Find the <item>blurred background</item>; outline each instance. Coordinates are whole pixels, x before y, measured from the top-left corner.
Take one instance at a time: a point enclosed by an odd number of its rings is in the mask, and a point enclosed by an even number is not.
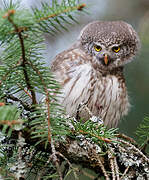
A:
[[[129,114],[122,120],[119,126],[121,132],[133,137],[135,137],[134,133],[137,127],[141,122],[145,116],[149,115],[149,0],[136,0],[132,1],[128,0],[85,0],[81,3],[86,3],[87,7],[86,9],[89,14],[81,13],[77,13],[76,18],[79,24],[74,24],[68,27],[69,31],[68,32],[64,31],[60,33],[53,37],[47,34],[45,35],[46,41],[46,45],[47,49],[45,53],[46,64],[49,66],[51,61],[55,56],[57,54],[70,46],[74,43],[77,38],[79,34],[81,29],[88,23],[94,20],[123,20],[131,24],[135,28],[138,33],[141,40],[141,44],[142,48],[137,57],[134,61],[127,65],[125,69],[125,74],[128,91],[131,107]],[[33,7],[40,7],[40,2],[45,0],[22,0],[22,5],[28,8]]]

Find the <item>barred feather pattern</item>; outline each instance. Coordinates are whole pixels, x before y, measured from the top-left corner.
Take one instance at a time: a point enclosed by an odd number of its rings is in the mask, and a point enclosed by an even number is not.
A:
[[[103,120],[105,125],[109,127],[117,127],[120,118],[127,114],[130,106],[128,100],[127,92],[123,75],[123,68],[117,68],[113,70],[109,71],[105,71],[97,67],[94,61],[93,57],[88,55],[78,47],[73,47],[68,50],[63,52],[56,56],[56,57],[52,63],[51,68],[56,78],[60,83],[62,87],[61,92],[62,90],[62,95],[59,99],[60,104],[62,104],[65,108],[67,113],[72,116],[76,116],[77,111],[78,107],[81,103],[85,103],[90,110],[93,114],[99,117]]]

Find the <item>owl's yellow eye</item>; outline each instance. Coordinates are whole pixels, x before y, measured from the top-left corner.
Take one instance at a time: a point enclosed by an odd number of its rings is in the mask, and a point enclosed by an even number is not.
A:
[[[102,50],[102,48],[100,46],[96,45],[95,44],[94,49],[98,52]]]
[[[112,48],[113,51],[117,53],[119,52],[121,48],[118,46],[116,46]]]

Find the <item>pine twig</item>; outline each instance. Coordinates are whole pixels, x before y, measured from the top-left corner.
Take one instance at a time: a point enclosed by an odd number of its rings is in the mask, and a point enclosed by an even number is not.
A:
[[[13,70],[19,67],[21,65],[16,65],[12,67],[11,66],[11,70],[7,72],[6,73],[4,76],[3,75],[0,81],[0,86],[2,83],[2,81],[5,81],[7,77],[12,71]]]
[[[17,102],[21,102],[19,103],[23,105],[22,106],[27,110],[30,111],[31,109],[31,107],[26,103],[25,103],[16,97],[12,95],[8,94],[6,96],[7,98]]]
[[[130,167],[129,165],[125,170],[122,176],[121,175],[121,179],[123,179],[127,173]]]
[[[40,21],[48,20],[48,19],[56,17],[62,14],[63,13],[68,13],[75,10],[82,11],[83,8],[86,7],[86,3],[85,5],[84,3],[73,7],[68,7],[68,8],[63,10],[63,11],[51,14],[51,15],[44,17],[41,18],[37,20],[37,23],[42,22]],[[28,31],[28,28],[26,27],[17,27],[17,30],[15,27],[15,30],[10,32],[11,33],[17,33],[15,32],[20,33],[26,31]],[[2,17],[4,18],[8,18],[12,15],[15,14],[15,10],[11,9],[13,10],[8,10],[8,12]]]
[[[56,152],[56,154],[60,156],[66,161],[69,166],[73,171],[75,178],[79,180],[79,179],[72,165],[68,159],[61,153],[60,152]]]
[[[73,10],[77,10],[81,11],[86,5],[87,4],[83,4],[73,7],[69,7],[62,12],[55,13],[45,17],[40,18],[37,22],[43,21],[44,20],[48,20],[49,18],[53,18],[57,16],[58,16],[63,13],[67,13],[73,11]]]
[[[119,170],[117,161],[115,155],[114,157],[114,161],[115,171],[117,179],[118,180],[120,180],[119,174]]]
[[[22,54],[22,63],[21,65],[23,68],[24,75],[27,86],[27,87],[30,91],[32,96],[32,104],[37,104],[35,91],[33,89],[32,84],[31,86],[30,82],[26,68],[26,63],[27,63],[25,50],[24,41],[23,36],[22,38],[22,33],[19,28],[13,21],[11,18],[12,17],[10,16],[15,14],[15,10],[10,10],[2,17],[4,18],[8,18],[8,20],[13,26],[15,30],[15,31],[18,35],[20,42]]]
[[[59,165],[57,156],[56,155],[56,151],[53,140],[51,137],[51,143],[52,155],[52,159],[57,169],[57,171],[59,175],[59,179],[62,180],[63,180],[61,170]]]
[[[98,156],[96,154],[96,161],[98,161],[98,165],[99,165],[103,173],[105,178],[107,179],[105,180],[110,180],[110,179],[103,164]]]
[[[43,85],[46,96],[47,111],[47,115],[48,127],[48,138],[50,144],[51,142],[51,130],[50,115],[50,103],[49,92],[47,88],[43,78],[39,70],[30,62],[27,63],[31,66],[31,67],[36,73],[39,77],[42,84]]]
[[[114,154],[114,150],[111,146],[110,149],[108,152],[108,159],[110,160],[110,164],[112,172],[112,179],[115,180],[115,179],[120,180],[118,166],[116,158]]]
[[[130,146],[133,150],[139,154],[141,155],[139,156],[142,156],[144,160],[148,162],[149,164],[149,159],[137,148],[133,145],[128,142],[127,142],[123,140],[119,139],[118,141],[122,143],[128,145],[126,146]]]
[[[112,180],[115,180],[116,179],[115,172],[114,162],[113,151],[112,153],[109,149],[108,154],[108,159],[110,160],[110,164],[112,175]]]
[[[32,97],[30,93],[18,83],[17,84],[25,93],[26,94],[32,99]]]
[[[124,134],[120,133],[115,137],[121,138],[130,142],[134,144],[137,144],[135,140],[130,137],[129,137]]]
[[[107,143],[111,143],[112,141],[112,140],[102,137],[96,135],[92,133],[86,132],[82,130],[79,130],[80,133],[83,134],[87,135],[88,134],[92,136],[93,137],[99,138],[98,139],[103,141]]]
[[[146,152],[146,149],[149,144],[149,138],[148,138],[145,143],[141,148],[142,153],[143,152]]]
[[[0,124],[5,125],[7,125],[11,127],[14,125],[22,124],[24,122],[17,120],[10,120],[12,121],[6,120],[2,120],[1,122],[0,120]]]

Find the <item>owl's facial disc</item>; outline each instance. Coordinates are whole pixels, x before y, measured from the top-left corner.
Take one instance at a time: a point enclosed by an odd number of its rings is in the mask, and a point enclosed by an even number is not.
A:
[[[100,63],[105,66],[108,66],[113,60],[111,53],[107,50],[109,49],[107,49],[102,45],[98,44],[94,44],[93,49],[93,53],[96,57],[99,62]]]
[[[78,41],[79,39],[80,46],[85,52],[86,53],[91,56],[92,60],[90,61],[95,64],[99,69],[110,70],[119,67],[123,67],[123,66],[131,61],[138,51],[140,47],[140,41],[137,34],[133,28],[132,27],[132,26],[122,21],[95,21],[91,23],[90,23],[86,26],[85,26],[81,32]]]
[[[126,52],[130,53],[129,52],[128,49],[124,44],[120,43],[119,44],[113,43],[107,45],[107,43],[102,42],[93,42],[91,47],[90,48],[90,54],[94,57],[95,63],[99,64],[99,67],[101,67],[105,69],[112,69],[117,67],[122,66],[123,61],[125,61],[125,56],[122,54],[127,54]]]

